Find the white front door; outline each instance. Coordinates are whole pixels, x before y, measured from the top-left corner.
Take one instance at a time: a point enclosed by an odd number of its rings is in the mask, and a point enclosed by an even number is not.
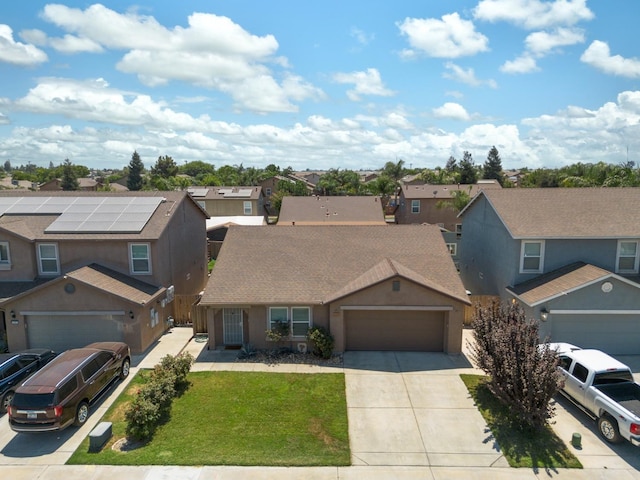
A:
[[[243,341],[243,325],[242,310],[239,308],[225,308],[223,311],[223,337],[225,345],[242,345]]]

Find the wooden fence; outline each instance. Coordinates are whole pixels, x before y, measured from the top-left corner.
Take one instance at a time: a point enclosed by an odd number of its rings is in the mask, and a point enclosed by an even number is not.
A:
[[[464,316],[464,326],[470,326],[472,322],[475,311],[476,306],[486,307],[493,301],[500,301],[500,296],[482,295],[471,295],[469,298],[473,305],[465,307]]]

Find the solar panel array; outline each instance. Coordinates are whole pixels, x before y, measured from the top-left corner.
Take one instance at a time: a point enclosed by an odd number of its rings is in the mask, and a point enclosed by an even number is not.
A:
[[[45,229],[45,233],[140,233],[164,198],[160,197],[0,197],[0,215],[36,215],[55,214],[60,216]]]

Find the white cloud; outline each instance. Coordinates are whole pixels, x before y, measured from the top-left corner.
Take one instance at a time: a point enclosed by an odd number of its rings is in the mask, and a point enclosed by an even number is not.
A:
[[[574,25],[579,22],[593,19],[595,14],[586,6],[586,0],[554,0],[550,1],[534,0],[481,0],[474,10],[474,19],[492,22],[505,21],[527,29],[543,29],[560,25]]]
[[[436,118],[452,119],[455,120],[468,121],[471,117],[463,106],[457,103],[451,102],[447,102],[441,106],[432,110],[433,114]]]
[[[474,69],[472,68],[465,69],[452,62],[446,62],[445,67],[448,71],[443,74],[443,77],[457,81],[472,86],[479,86],[486,85],[492,88],[497,88],[497,84],[494,79],[485,80],[481,80],[476,77]]]
[[[354,84],[355,88],[347,91],[347,96],[353,101],[360,101],[363,95],[385,96],[386,97],[395,95],[395,92],[386,88],[383,83],[380,74],[378,70],[374,68],[370,68],[365,71],[361,71],[349,73],[337,73],[333,75],[333,80],[338,83],[343,84]]]
[[[407,37],[412,49],[407,49],[400,53],[404,58],[410,58],[423,54],[430,57],[451,58],[474,55],[478,53],[488,51],[488,38],[475,30],[475,26],[471,21],[461,19],[458,13],[443,15],[441,20],[432,18],[428,19],[407,18],[401,23],[396,23],[401,33]]]
[[[149,86],[163,85],[173,81],[180,81],[224,92],[234,100],[236,108],[261,112],[295,112],[299,109],[292,101],[322,98],[324,94],[317,88],[300,78],[284,73],[280,82],[270,66],[288,67],[288,59],[275,56],[279,45],[273,35],[256,36],[251,34],[227,17],[203,13],[195,13],[188,16],[188,27],[176,26],[171,30],[158,23],[153,17],[140,15],[132,12],[122,14],[96,3],[84,10],[58,5],[46,5],[41,16],[66,31],[71,35],[48,40],[51,46],[66,53],[74,51],[97,51],[101,48],[127,51],[116,65],[120,71],[137,75],[140,81]]]
[[[9,118],[7,116],[0,112],[0,125],[5,124],[9,124],[10,122]]]
[[[640,77],[640,60],[636,58],[625,58],[619,55],[611,55],[609,45],[604,42],[596,40],[592,42],[585,52],[581,55],[581,61],[605,73],[620,76],[631,78],[636,78]]]
[[[529,34],[525,40],[527,50],[537,56],[545,55],[561,47],[573,45],[585,42],[584,32],[580,29],[563,28],[559,28],[551,32],[542,31]]]
[[[521,74],[534,72],[540,70],[537,64],[535,59],[529,55],[525,54],[512,61],[507,61],[500,67],[500,71],[511,74]]]
[[[8,25],[0,24],[0,62],[3,62],[26,67],[38,65],[48,60],[46,53],[36,47],[36,46],[15,41],[13,37],[13,31]]]
[[[366,46],[374,40],[375,36],[374,34],[369,34],[360,29],[356,27],[351,27],[350,32],[350,36],[354,38],[361,46]]]

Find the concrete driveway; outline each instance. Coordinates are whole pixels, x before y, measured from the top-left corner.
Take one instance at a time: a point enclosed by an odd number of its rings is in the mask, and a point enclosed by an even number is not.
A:
[[[352,459],[352,465],[487,467],[508,467],[508,464],[469,395],[459,375],[476,372],[464,356],[452,356],[436,353],[365,352],[349,352],[344,355],[344,366]]]

